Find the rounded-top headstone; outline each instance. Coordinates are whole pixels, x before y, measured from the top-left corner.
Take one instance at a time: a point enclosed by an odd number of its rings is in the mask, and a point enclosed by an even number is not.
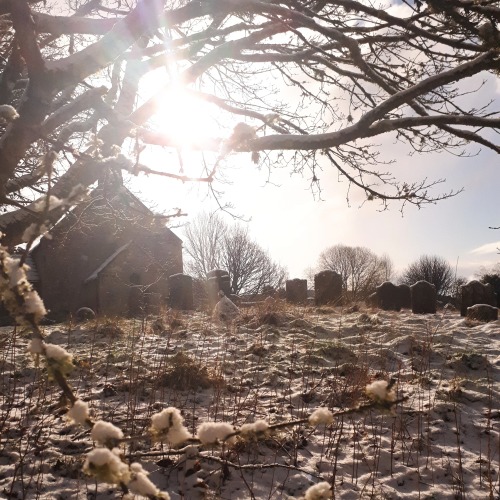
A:
[[[390,281],[386,281],[377,287],[376,291],[378,299],[378,305],[381,309],[385,310],[389,310],[400,311],[401,309],[400,292],[397,286]]]
[[[479,321],[485,322],[494,321],[498,320],[498,308],[488,304],[476,304],[467,308],[467,318],[472,319]]]
[[[87,307],[81,307],[76,311],[75,316],[75,317],[78,322],[82,322],[90,320],[95,319],[96,315],[96,314],[91,308]]]
[[[437,309],[437,295],[435,285],[423,280],[417,282],[410,287],[411,292],[412,312],[416,314],[435,314]]]

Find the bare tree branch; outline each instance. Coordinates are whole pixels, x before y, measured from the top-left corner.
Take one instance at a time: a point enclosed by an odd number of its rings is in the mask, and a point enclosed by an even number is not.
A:
[[[21,208],[48,191],[64,199],[77,182],[87,188],[111,170],[140,171],[184,181],[213,182],[212,172],[223,172],[222,158],[249,151],[254,162],[268,165],[270,173],[277,161],[296,172],[311,171],[311,187],[319,188],[318,172],[330,167],[371,200],[379,200],[384,210],[391,201],[419,206],[453,196],[456,192],[436,193],[434,188],[443,181],[424,179],[410,184],[391,175],[390,164],[368,140],[383,134],[402,142],[410,153],[450,152],[459,156],[478,153],[470,146],[479,145],[499,154],[499,110],[494,108],[496,86],[488,84],[499,74],[499,8],[491,2],[455,0],[406,3],[396,10],[352,0],[269,2],[254,0],[217,0],[174,2],[167,0],[139,0],[134,7],[103,0],[85,2],[68,16],[56,15],[39,2],[24,0],[0,0],[1,29],[0,46],[0,98],[5,121],[0,124],[0,200],[10,212],[0,215],[0,226],[9,245],[17,244],[24,228],[39,216]],[[166,113],[173,124],[186,117],[178,107],[166,110],[160,106],[165,96],[179,90],[212,106],[214,129],[201,136],[180,139],[162,126]],[[203,152],[207,175],[165,172],[140,160],[141,151],[163,147]],[[61,153],[49,180],[37,170],[38,159],[52,149]],[[59,214],[51,211],[47,215],[51,221]],[[117,161],[119,149],[126,161]]]

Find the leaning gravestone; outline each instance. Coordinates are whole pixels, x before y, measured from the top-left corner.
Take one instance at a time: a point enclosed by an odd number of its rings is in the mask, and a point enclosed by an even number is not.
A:
[[[330,270],[326,270],[321,272],[320,272],[314,276],[315,296],[315,304],[318,305],[332,304],[339,305],[341,301],[342,291],[342,277],[337,273]]]
[[[389,310],[400,311],[401,307],[400,295],[400,291],[397,286],[391,282],[387,281],[380,285],[376,288],[376,292],[378,300],[378,307],[384,310]]]
[[[435,314],[437,309],[437,295],[435,285],[426,281],[422,280],[417,282],[410,287],[411,293],[412,312],[416,314]]]
[[[493,286],[490,284],[484,284],[476,280],[473,280],[465,285],[461,286],[461,316],[466,316],[468,308],[476,304],[485,304],[493,306],[497,306],[496,295]]]
[[[228,272],[224,270],[217,269],[207,272],[207,290],[210,309],[213,309],[219,300],[220,299],[219,292],[222,291],[226,297],[231,296],[230,283],[230,277]]]
[[[193,302],[193,281],[191,276],[186,275],[179,273],[170,276],[168,280],[169,290],[169,299],[168,301],[169,305],[172,309],[183,310],[190,310],[194,309]]]
[[[476,320],[484,322],[494,321],[498,320],[498,308],[487,304],[476,304],[467,308],[467,318]]]
[[[222,296],[215,306],[213,313],[213,318],[219,321],[226,322],[236,319],[240,312],[238,307],[227,297],[221,293]]]
[[[303,279],[293,279],[286,281],[286,301],[294,303],[305,303],[307,300],[307,280]]]

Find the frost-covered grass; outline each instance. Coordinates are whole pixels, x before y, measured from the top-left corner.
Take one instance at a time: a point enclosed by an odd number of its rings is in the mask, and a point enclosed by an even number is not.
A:
[[[129,486],[129,495],[165,491],[174,499],[189,487],[186,478],[198,477],[209,498],[330,498],[332,484],[336,498],[496,498],[499,493],[498,473],[500,322],[468,324],[455,313],[421,316],[364,309],[348,313],[339,308],[297,308],[281,303],[246,309],[235,323],[216,323],[204,313],[170,314],[164,317],[119,321],[119,332],[105,318],[79,325],[58,325],[43,330],[56,360],[68,360],[60,353],[70,353],[76,368],[67,377],[79,399],[68,416],[67,405],[56,383],[49,382],[43,362],[37,367],[28,349],[31,334],[9,327],[0,330],[0,498],[122,498],[120,489],[83,472],[100,471],[101,477],[125,478]],[[367,391],[380,400],[409,397],[391,409],[383,410],[381,405],[352,413],[349,409],[368,403]],[[177,450],[181,441],[193,438],[192,450]],[[90,416],[95,424],[92,430],[82,426]],[[302,422],[292,426],[279,426],[288,421]]]

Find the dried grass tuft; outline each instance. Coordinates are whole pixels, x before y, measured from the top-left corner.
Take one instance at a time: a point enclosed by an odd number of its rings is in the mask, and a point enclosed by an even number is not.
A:
[[[224,385],[224,380],[212,370],[206,366],[196,362],[194,359],[182,352],[177,352],[169,361],[165,372],[160,378],[160,384],[164,385],[176,390],[184,390],[207,389],[213,387],[219,387]]]
[[[96,327],[97,335],[100,337],[108,337],[112,339],[118,337],[125,335],[125,331],[121,325],[123,323],[121,319],[115,318],[105,318],[96,323]]]

